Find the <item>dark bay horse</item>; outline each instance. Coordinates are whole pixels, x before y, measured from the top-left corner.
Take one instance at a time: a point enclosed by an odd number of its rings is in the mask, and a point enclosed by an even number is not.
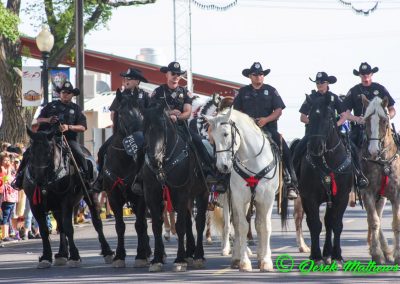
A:
[[[343,227],[342,219],[348,203],[349,195],[353,182],[353,171],[350,152],[339,135],[339,131],[336,122],[331,96],[328,95],[312,101],[307,95],[307,102],[312,106],[310,111],[308,128],[307,132],[308,138],[307,150],[306,155],[302,157],[299,181],[299,189],[302,203],[306,217],[307,224],[311,235],[311,250],[310,259],[321,263],[323,255],[325,263],[330,263],[333,259],[340,265],[343,260],[341,252],[340,239]],[[320,246],[320,235],[322,227],[319,215],[319,206],[325,202],[327,203],[325,218],[326,237],[322,256]],[[332,232],[333,234],[333,246],[332,243]]]
[[[165,252],[162,237],[162,228],[163,220],[162,215],[164,208],[164,198],[167,202],[167,207],[170,211],[172,206],[177,213],[176,229],[178,237],[178,248],[177,257],[174,262],[174,271],[185,271],[188,259],[194,258],[193,266],[204,267],[203,235],[205,224],[205,216],[208,200],[208,192],[201,179],[192,148],[182,138],[178,133],[176,127],[165,112],[163,105],[157,105],[144,110],[145,156],[145,165],[143,169],[143,175],[145,198],[152,217],[152,226],[155,242],[154,258],[151,262],[150,271],[157,272],[162,270]],[[192,230],[191,211],[194,199],[196,199],[197,213],[196,217],[197,243],[195,241]],[[186,249],[184,244],[186,234]]]
[[[51,210],[57,222],[60,235],[60,244],[58,253],[55,256],[55,265],[65,265],[68,259],[68,265],[72,267],[79,267],[81,263],[81,259],[73,237],[74,232],[72,223],[73,209],[83,197],[90,209],[93,224],[98,234],[102,249],[101,252],[105,259],[106,263],[111,262],[111,258],[113,254],[104,236],[102,224],[99,214],[98,207],[98,202],[93,193],[84,194],[82,185],[78,177],[75,169],[70,162],[69,156],[66,156],[65,145],[59,146],[56,141],[60,137],[54,137],[54,132],[41,132],[33,133],[30,129],[26,129],[31,140],[31,144],[29,154],[29,161],[24,174],[23,188],[30,203],[32,212],[39,225],[43,248],[43,253],[39,260],[38,268],[47,268],[51,266],[52,262],[52,252],[49,237],[49,231],[46,222],[46,213]]]
[[[362,98],[363,104],[366,109],[365,114],[366,143],[363,144],[361,152],[362,156],[361,164],[364,172],[370,182],[367,188],[362,191],[362,197],[367,212],[370,252],[373,261],[378,264],[382,264],[386,262],[393,262],[400,265],[400,182],[399,178],[400,174],[400,168],[399,149],[394,140],[387,109],[388,101],[387,96],[383,99],[376,96],[373,100],[369,101],[364,95]],[[389,199],[392,205],[392,211],[393,217],[392,228],[394,235],[394,247],[393,254],[389,248],[381,226],[382,213],[387,199]]]
[[[125,261],[126,253],[124,239],[126,225],[123,219],[123,207],[128,201],[136,216],[135,228],[137,233],[138,239],[137,254],[135,260],[134,267],[144,267],[148,265],[148,258],[151,254],[151,250],[149,244],[149,238],[147,232],[146,210],[144,197],[141,189],[135,190],[134,184],[138,174],[143,164],[144,154],[141,148],[142,126],[143,117],[140,113],[137,100],[124,96],[117,92],[117,98],[120,106],[117,110],[118,115],[117,120],[117,130],[113,137],[110,145],[107,150],[103,170],[104,177],[103,182],[103,188],[107,193],[110,205],[114,213],[116,223],[115,226],[118,237],[118,241],[116,254],[113,260],[113,268],[125,267]]]

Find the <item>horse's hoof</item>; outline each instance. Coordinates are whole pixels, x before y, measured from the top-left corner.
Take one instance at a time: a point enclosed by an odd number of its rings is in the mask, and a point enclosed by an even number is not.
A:
[[[81,267],[82,264],[81,259],[75,260],[70,259],[67,263],[68,267],[73,268],[77,268]]]
[[[52,264],[51,263],[51,262],[47,260],[43,260],[39,262],[37,266],[38,269],[41,269],[50,268]]]
[[[385,257],[386,263],[393,263],[395,260],[392,254],[390,253],[386,254],[385,253]]]
[[[150,264],[149,268],[149,272],[162,272],[163,270],[163,264],[161,263],[153,263],[155,264]]]
[[[65,266],[67,263],[68,259],[65,257],[56,257],[54,261],[54,266]]]
[[[240,260],[238,259],[234,259],[236,260],[232,260],[231,263],[231,268],[233,269],[237,269],[239,268]]]
[[[252,256],[253,254],[250,248],[248,246],[247,248],[247,252],[248,256]]]
[[[324,264],[328,265],[332,264],[332,260],[331,257],[325,257],[323,258]]]
[[[207,238],[206,241],[206,245],[212,245],[213,243],[212,239],[211,238]]]
[[[206,260],[204,259],[198,259],[194,260],[193,264],[193,268],[197,269],[201,269],[205,268],[205,264]]]
[[[309,253],[310,252],[310,248],[306,245],[304,246],[300,246],[299,248],[299,252],[302,253]]]
[[[170,233],[168,230],[164,235],[164,239],[169,242],[170,240]]]
[[[377,256],[372,256],[372,260],[376,262],[377,265],[380,265],[385,264],[385,257],[382,255],[375,255]]]
[[[104,256],[104,259],[103,257],[105,264],[111,264],[113,260],[114,255],[106,255],[108,256]]]
[[[174,263],[173,268],[173,272],[186,272],[187,270],[187,263],[183,263],[185,262],[181,263]]]
[[[324,261],[321,259],[313,259],[315,266],[319,266],[324,264]]]
[[[146,259],[135,259],[133,267],[136,268],[141,268],[148,267],[149,265],[149,261]]]
[[[239,271],[242,272],[252,272],[252,269],[251,262],[249,261],[241,263],[240,263],[239,267]]]
[[[112,267],[115,268],[124,268],[126,267],[125,260],[117,259],[118,260],[114,260],[112,263]]]
[[[342,269],[344,264],[344,260],[342,259],[340,260],[334,260],[335,263],[336,261],[337,267],[338,269]]]
[[[230,252],[230,249],[223,249],[221,255],[224,256],[228,256]]]
[[[189,257],[185,258],[186,263],[187,261],[187,266],[189,267],[193,267],[194,265],[194,259],[192,257]]]
[[[261,261],[260,268],[260,272],[270,272],[274,271],[273,266],[272,260],[270,261]]]

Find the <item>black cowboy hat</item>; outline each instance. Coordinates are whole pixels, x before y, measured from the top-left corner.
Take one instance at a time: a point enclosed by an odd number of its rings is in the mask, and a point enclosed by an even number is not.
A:
[[[120,73],[120,76],[128,78],[140,80],[141,81],[147,83],[148,81],[142,74],[142,73],[139,69],[133,68],[130,67],[126,72],[124,72]]]
[[[181,65],[177,62],[172,62],[166,67],[161,67],[160,70],[163,73],[167,73],[168,71],[181,75],[186,73],[186,71],[182,71],[181,69]]]
[[[65,91],[69,93],[73,93],[75,95],[73,96],[78,96],[80,93],[79,89],[73,87],[72,83],[68,81],[65,81],[61,87],[56,87],[56,91],[57,93],[61,93],[61,91]]]
[[[329,84],[333,84],[337,82],[337,78],[334,76],[327,76],[329,75],[325,72],[318,72],[316,75],[316,79],[314,80],[310,78],[309,77],[310,81],[317,83],[315,82],[328,82]]]
[[[360,64],[358,72],[355,68],[353,71],[353,74],[356,76],[369,74],[378,72],[379,70],[379,68],[377,67],[371,68],[371,66],[366,62],[364,62]]]
[[[269,69],[264,70],[259,62],[254,62],[250,68],[249,69],[245,69],[242,71],[242,75],[246,77],[249,77],[249,75],[254,73],[257,74],[262,74],[265,76],[269,74],[271,70]]]

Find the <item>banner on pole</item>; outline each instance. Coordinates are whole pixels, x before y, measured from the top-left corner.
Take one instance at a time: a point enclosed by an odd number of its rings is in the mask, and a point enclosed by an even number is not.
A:
[[[42,98],[43,98],[41,86],[41,67],[22,67],[22,107],[36,106],[40,106]]]
[[[53,68],[50,70],[50,74],[52,90],[52,100],[57,100],[60,98],[60,94],[56,91],[56,87],[61,88],[64,82],[66,81],[70,81],[69,76],[70,78],[70,68],[68,67],[56,67],[58,68]]]

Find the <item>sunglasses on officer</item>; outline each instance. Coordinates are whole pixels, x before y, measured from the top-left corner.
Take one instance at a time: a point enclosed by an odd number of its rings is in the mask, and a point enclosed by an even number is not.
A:
[[[181,76],[181,74],[174,72],[170,71],[171,75],[174,76]]]
[[[63,90],[59,93],[63,94],[62,93],[68,94],[72,94],[72,92],[65,90]]]

